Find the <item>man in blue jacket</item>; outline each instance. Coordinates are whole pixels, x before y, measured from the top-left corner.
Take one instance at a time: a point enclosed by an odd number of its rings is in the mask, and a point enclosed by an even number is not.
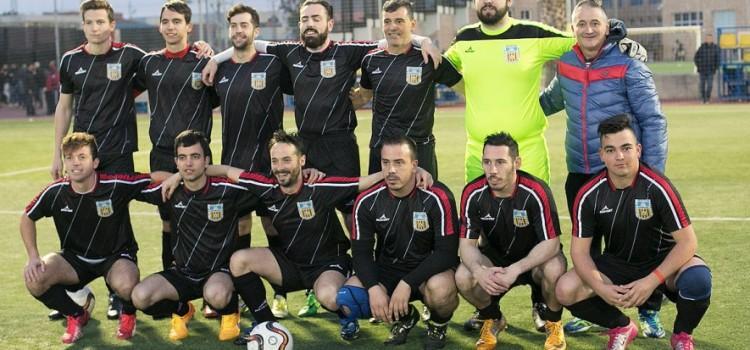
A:
[[[573,11],[572,28],[577,41],[572,50],[563,55],[557,65],[557,76],[540,97],[540,102],[546,114],[550,115],[565,108],[568,117],[565,143],[568,174],[565,186],[569,212],[571,212],[572,203],[581,186],[605,166],[597,155],[600,144],[597,129],[600,122],[614,115],[628,113],[631,117],[631,124],[643,148],[642,161],[660,172],[664,172],[667,152],[666,118],[661,109],[651,71],[644,63],[621,53],[616,43],[607,40],[608,26],[607,16],[600,4],[592,0],[583,0],[578,2]],[[654,293],[650,299],[638,309],[644,336],[658,338],[664,337],[664,331],[659,320],[658,312],[662,298],[661,293]],[[566,325],[565,332],[574,333],[588,330],[592,325],[576,319]],[[601,236],[597,236],[592,243],[592,256],[601,254]]]

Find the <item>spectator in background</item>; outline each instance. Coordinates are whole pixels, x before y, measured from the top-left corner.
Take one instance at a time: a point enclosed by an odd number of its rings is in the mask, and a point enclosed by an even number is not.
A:
[[[720,47],[714,42],[713,33],[707,33],[703,42],[696,52],[693,60],[700,78],[699,79],[699,90],[702,103],[707,104],[710,100],[714,76],[719,66],[720,60]]]
[[[38,107],[43,110],[45,106],[44,105],[45,98],[44,97],[44,90],[46,79],[47,74],[45,69],[43,69],[38,61],[33,62],[34,77],[35,83],[34,87],[35,87],[33,99]]]
[[[36,113],[34,102],[34,96],[36,89],[36,77],[35,79],[36,71],[34,64],[29,64],[26,68],[21,70],[22,74],[19,78],[23,84],[21,89],[23,98],[22,99],[24,105],[26,109],[26,116],[34,116]]]
[[[685,61],[685,57],[686,55],[684,47],[684,44],[678,39],[676,39],[675,42],[674,53],[675,61]]]
[[[54,115],[59,91],[59,78],[58,71],[54,60],[49,62],[49,64],[45,80],[44,87],[44,93],[45,95],[47,115]]]
[[[25,65],[22,65],[20,68],[14,64],[11,64],[9,71],[8,79],[10,91],[10,101],[11,105],[18,106],[22,105],[22,83],[20,79],[19,79],[25,69]]]
[[[9,88],[5,88],[8,81],[8,67],[4,63],[0,69],[0,104],[7,105],[9,101]]]

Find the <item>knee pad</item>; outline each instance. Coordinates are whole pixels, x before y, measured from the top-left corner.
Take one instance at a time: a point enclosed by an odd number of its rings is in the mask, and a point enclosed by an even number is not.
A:
[[[369,302],[369,296],[366,289],[354,286],[344,285],[339,290],[336,298],[336,302],[339,307],[346,307],[349,311],[349,315],[345,318],[352,320],[371,317],[371,314]]]
[[[682,272],[676,282],[676,286],[680,297],[687,300],[702,300],[710,297],[712,289],[712,276],[709,268],[704,265],[696,265],[689,268]]]

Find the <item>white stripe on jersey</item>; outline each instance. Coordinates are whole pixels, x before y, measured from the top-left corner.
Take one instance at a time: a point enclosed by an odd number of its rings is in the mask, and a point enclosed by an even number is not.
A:
[[[174,110],[176,106],[179,101],[181,94],[192,78],[192,76],[188,76],[178,93],[172,106],[167,117],[162,130],[154,145],[159,145],[161,139],[167,127],[172,116]],[[191,71],[195,71],[195,70],[202,61],[203,60],[199,60]],[[199,110],[199,108],[196,108],[196,110],[192,117],[191,116],[190,123],[192,121]],[[205,87],[203,93],[197,107],[202,103],[203,96],[205,95]],[[166,74],[167,69],[163,75],[162,78],[167,75]],[[172,61],[171,59],[168,66],[171,65]],[[157,99],[158,97],[158,89],[157,87]],[[160,81],[161,84],[161,78]]]
[[[471,192],[467,198],[466,202],[466,206],[464,209],[464,220],[465,218],[467,224],[466,225],[467,236],[468,236],[468,232],[471,227],[471,217],[469,213],[469,209],[472,199],[475,195],[480,194],[488,188],[488,184],[483,186]]]
[[[91,128],[98,115],[101,108],[103,102],[106,96],[108,90],[112,81],[113,80],[107,79],[107,83],[105,87],[103,94],[102,92],[102,97],[95,111],[92,116],[90,123],[87,129],[87,133]],[[120,55],[117,62],[121,63],[125,50],[123,50],[120,54]],[[99,150],[104,145],[100,144],[99,143],[98,148]],[[93,61],[92,59],[92,65],[95,60],[95,57]],[[87,76],[88,78],[88,74],[91,72],[87,72]]]
[[[217,187],[222,186],[230,187],[238,189],[245,191],[247,191],[247,189],[245,187],[230,183],[226,182],[214,182],[216,183],[211,183],[211,186]],[[222,193],[222,197],[223,199],[223,195]]]
[[[358,202],[357,200],[357,205],[354,209],[354,216],[353,223],[355,228],[354,232],[356,232],[357,233],[355,237],[352,237],[353,240],[358,240],[359,238],[359,233],[360,231],[358,223],[358,216],[360,207],[363,202],[368,198],[374,195],[376,195],[380,192],[387,189],[387,188],[388,187],[384,186],[380,188],[375,190],[361,198]]]
[[[317,182],[319,183],[309,184],[305,183],[304,185],[310,187],[346,187],[359,186],[359,181],[355,182],[351,182],[333,183]]]
[[[531,188],[519,183],[519,187],[529,192],[534,198],[539,206],[540,220],[542,224],[542,228],[544,236],[546,240],[550,239],[548,232],[548,229],[546,221],[546,217],[545,213],[544,206],[541,200],[538,196]],[[551,212],[550,215],[551,217]]]
[[[438,196],[433,192],[425,189],[419,188],[421,191],[426,193],[435,199],[437,203],[440,210],[441,228],[441,236],[445,236],[446,234],[445,218],[446,214],[445,209],[443,206],[443,204]]]
[[[37,199],[37,200],[32,208],[26,212],[27,216],[35,210],[42,201],[42,200],[47,193],[51,190],[55,188],[57,188],[61,186],[66,186],[70,184],[69,182],[61,182],[59,183],[53,184],[47,187]],[[57,195],[62,188],[60,188],[55,196],[55,200],[57,196]]]
[[[651,177],[642,172],[639,172],[639,175],[643,177],[657,187],[661,193],[662,193],[666,200],[672,213],[676,226],[680,229],[684,228],[682,224],[678,214],[674,206],[672,199],[669,195],[666,190],[661,184]]]
[[[134,180],[117,179],[105,180],[100,180],[100,183],[120,183],[129,184],[131,185],[138,184],[146,182],[151,182],[150,178],[145,177],[137,180]]]
[[[303,111],[302,120],[298,128],[299,131],[301,131],[305,121],[307,112],[310,106],[314,100],[316,94],[325,78],[321,75],[319,82],[316,87],[316,88],[310,98],[304,112]],[[331,113],[329,113],[329,118],[332,113],[335,108],[336,102],[330,107]],[[338,50],[338,46],[337,45],[331,57],[335,58],[336,54]],[[307,62],[313,56],[309,55]],[[307,67],[307,63],[306,61],[305,67]],[[324,125],[323,130],[324,132],[325,127]],[[300,73],[301,75],[302,71],[301,69]],[[346,84],[343,85],[346,86]]]
[[[576,217],[578,232],[574,232],[575,236],[581,238],[582,236],[581,212],[585,199],[593,192],[603,183],[607,181],[606,177],[603,177],[598,183],[593,186],[581,196],[578,207],[575,209],[576,213]]]
[[[408,136],[411,129],[418,118],[419,115],[423,107],[427,97],[432,87],[428,87],[426,90],[419,108],[417,112],[415,114],[414,118],[405,133],[406,136]]]

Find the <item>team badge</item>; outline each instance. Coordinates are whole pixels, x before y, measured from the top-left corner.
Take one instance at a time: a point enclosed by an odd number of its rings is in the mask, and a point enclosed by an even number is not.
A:
[[[520,50],[518,46],[516,45],[509,45],[505,47],[505,53],[506,63],[516,63],[520,61]]]
[[[209,204],[207,205],[208,213],[208,218],[209,220],[214,222],[218,222],[222,220],[224,216],[223,205],[223,203],[220,203],[216,204]]]
[[[521,228],[526,227],[530,224],[529,223],[528,215],[526,210],[520,210],[514,209],[513,212],[513,221],[515,226]]]
[[[108,217],[112,215],[114,210],[113,209],[112,201],[110,200],[105,200],[103,201],[96,201],[97,212],[98,216],[103,217]]]
[[[429,225],[428,218],[426,212],[413,212],[413,229],[416,231],[423,232],[429,229]]]
[[[407,66],[406,69],[406,82],[411,85],[417,85],[421,82],[422,76],[422,67],[415,67]]]
[[[315,211],[314,206],[312,200],[308,200],[308,201],[301,202],[297,202],[298,212],[300,216],[303,220],[308,220],[312,219],[315,215]]]
[[[653,211],[650,199],[635,199],[635,209],[636,217],[641,220],[645,220],[650,219],[653,215]]]
[[[320,66],[321,76],[325,78],[331,78],[335,76],[336,74],[336,64],[335,60],[328,60],[324,61],[321,61]]]
[[[115,81],[121,79],[122,75],[121,68],[121,64],[119,63],[108,63],[107,66],[107,78],[110,80]]]
[[[265,88],[266,86],[266,73],[264,72],[258,72],[256,73],[252,73],[251,76],[251,85],[253,89],[257,90],[261,90]]]
[[[199,72],[192,72],[191,75],[191,87],[196,90],[199,90],[204,87],[204,86],[201,79],[201,73]]]

